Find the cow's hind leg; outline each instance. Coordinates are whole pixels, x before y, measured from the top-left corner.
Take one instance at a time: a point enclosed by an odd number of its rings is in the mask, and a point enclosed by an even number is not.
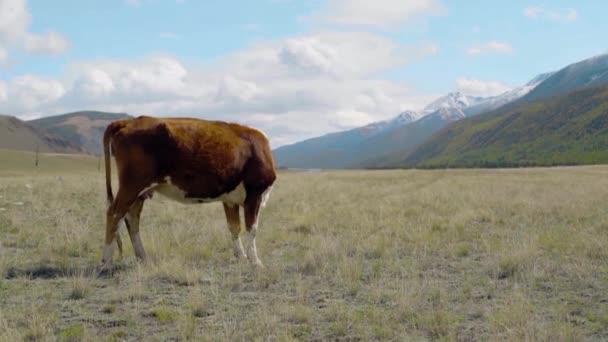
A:
[[[247,255],[251,264],[257,266],[263,266],[262,262],[258,258],[255,240],[258,226],[258,222],[262,201],[262,194],[253,193],[251,194],[248,193],[244,206],[246,230],[248,231],[248,236]]]
[[[146,260],[146,256],[144,248],[139,234],[140,218],[144,203],[144,199],[140,197],[135,202],[130,208],[125,217],[125,223],[127,227],[134,251],[136,256],[139,261],[143,262]],[[118,239],[118,233],[117,236]]]
[[[240,260],[246,260],[247,258],[243,249],[242,243],[240,237],[241,226],[239,212],[239,206],[237,205],[226,203],[224,201],[223,205],[227,221],[228,227],[232,235],[233,244],[234,252],[235,257]]]
[[[117,244],[116,236],[120,221],[124,218],[130,208],[138,197],[131,195],[127,192],[122,190],[121,187],[116,197],[108,209],[107,213],[105,245],[104,247],[102,263],[102,268],[107,268],[111,265],[114,249]]]

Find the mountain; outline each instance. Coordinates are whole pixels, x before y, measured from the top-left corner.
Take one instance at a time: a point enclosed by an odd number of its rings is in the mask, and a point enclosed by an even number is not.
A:
[[[469,107],[466,111],[468,116],[476,115],[484,112],[488,112],[498,108],[506,104],[511,103],[525,96],[543,82],[554,74],[554,72],[550,72],[548,73],[540,74],[524,85],[510,90],[496,96],[486,98],[481,102]]]
[[[384,166],[453,167],[498,167],[559,165],[603,163],[608,162],[608,85],[600,85],[581,89],[546,100],[532,102],[527,101],[515,106],[504,107],[493,112],[459,121],[452,124],[428,141],[418,147],[401,160]]]
[[[421,114],[411,111],[405,111],[390,120],[377,122],[364,126],[345,131],[327,134],[322,136],[302,141],[295,144],[283,146],[273,151],[277,163],[280,167],[299,168],[344,168],[354,163],[359,157],[359,148],[372,137],[385,134],[418,119]]]
[[[27,151],[53,152],[68,153],[80,152],[79,147],[60,137],[40,129],[26,122],[22,121],[15,117],[0,115],[0,149]]]
[[[278,148],[273,152],[279,166],[293,168],[372,168],[387,165],[396,160],[400,160],[413,148],[427,140],[434,134],[451,123],[484,112],[493,110],[518,99],[527,94],[539,84],[552,75],[552,73],[539,75],[523,86],[516,88],[494,97],[477,97],[465,95],[460,92],[453,92],[441,97],[429,104],[419,113],[409,111],[401,114],[392,120],[373,123],[368,125],[343,132],[333,133]]]
[[[553,132],[557,125],[565,126],[563,110],[571,111],[567,114],[574,120],[578,115],[583,115],[592,109],[568,102],[574,98],[591,106],[602,108],[603,103],[598,100],[598,96],[584,91],[599,91],[594,86],[608,84],[608,55],[600,55],[567,66],[557,72],[540,75],[528,83],[522,90],[528,87],[527,94],[495,110],[450,125],[416,148],[386,155],[364,166],[371,167],[399,167],[408,166],[437,167],[443,166],[464,167],[498,165],[506,166],[515,165],[546,165],[554,163],[577,163],[594,162],[589,153],[596,155],[597,151],[584,144],[582,151],[580,157],[568,156],[559,157],[549,152],[550,146],[542,147],[527,145],[529,139],[520,134],[519,130],[544,142],[551,142],[567,150],[573,142],[569,140],[569,136],[560,136],[564,141],[554,141],[552,137],[560,132]],[[542,110],[548,105],[555,113],[561,113],[558,117]],[[532,157],[535,152],[544,153],[544,157]],[[498,145],[492,140],[486,140],[489,135],[498,140]],[[501,139],[503,133],[509,135],[510,139]],[[530,150],[527,152],[520,150],[523,145]],[[584,96],[593,96],[594,100],[588,100]],[[554,103],[558,103],[565,108],[556,107]],[[534,118],[533,122],[524,121],[530,118]]]
[[[437,111],[441,109],[448,109],[453,108],[463,110],[463,109],[478,105],[484,102],[486,98],[480,97],[468,96],[461,93],[462,92],[456,92],[448,93],[448,94],[432,102],[425,107],[424,110],[425,113],[432,113]]]
[[[414,147],[422,143],[434,134],[451,123],[465,118],[464,108],[455,108],[443,107],[415,121],[397,128],[389,132],[390,134],[377,135],[367,141],[361,148],[366,153],[361,153],[361,158],[347,167],[356,168],[372,168],[383,167],[391,161],[400,158]]]
[[[576,89],[595,85],[608,84],[608,54],[603,54],[569,65],[550,76],[530,92],[523,100],[528,101],[535,101],[549,98],[558,95],[566,93]]]
[[[56,116],[52,116],[30,121],[28,123],[42,131],[50,133],[67,141],[72,145],[77,146],[82,152],[90,154],[102,154],[102,143],[103,133],[108,124],[113,121],[132,117],[124,113],[112,113],[93,111],[80,111]]]
[[[450,122],[464,117],[463,109],[471,105],[480,103],[482,98],[468,96],[455,92],[442,97],[429,104],[422,112],[405,111],[390,120],[373,123],[346,131],[327,134],[323,136],[305,140],[291,145],[283,146],[273,151],[277,164],[282,167],[297,168],[342,168],[357,167],[381,154],[392,152],[400,150],[405,146],[412,146],[421,142],[433,133]]]

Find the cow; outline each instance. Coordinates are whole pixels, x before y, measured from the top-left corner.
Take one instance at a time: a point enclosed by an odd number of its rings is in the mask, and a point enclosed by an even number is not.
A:
[[[260,210],[265,206],[276,177],[276,169],[267,137],[259,130],[233,123],[187,118],[159,118],[143,116],[137,118],[115,121],[106,128],[103,139],[108,207],[106,221],[106,232],[101,269],[106,269],[111,265],[114,248],[118,246],[122,256],[122,245],[117,231],[120,221],[124,219],[137,259],[145,262],[146,256],[139,232],[140,215],[145,201],[155,192],[182,203],[205,203],[221,201],[232,237],[235,256],[241,260],[247,260],[254,266],[263,266],[257,255],[255,240]],[[244,207],[245,228],[248,232],[247,254],[244,249],[240,238],[241,226],[239,208]],[[114,198],[111,181],[111,153],[114,157],[118,176],[119,190]]]

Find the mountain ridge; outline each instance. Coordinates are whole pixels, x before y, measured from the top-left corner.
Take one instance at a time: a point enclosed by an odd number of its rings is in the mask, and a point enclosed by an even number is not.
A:
[[[374,161],[381,160],[383,156],[388,156],[408,150],[423,142],[433,134],[452,122],[474,115],[479,114],[474,109],[486,103],[484,109],[491,109],[503,105],[506,99],[512,100],[524,95],[531,89],[532,81],[542,79],[544,74],[540,74],[525,85],[517,88],[517,92],[509,93],[509,91],[497,96],[485,98],[466,95],[458,91],[449,93],[436,99],[430,103],[421,111],[405,111],[388,120],[371,123],[367,125],[340,132],[334,132],[277,148],[273,152],[278,165],[282,167],[301,168],[348,168],[373,167]]]
[[[102,140],[105,129],[110,122],[121,119],[130,118],[132,117],[125,113],[115,113],[88,110],[67,113],[28,121],[32,125],[44,131],[49,132],[66,140],[79,147],[84,153],[98,155],[102,154]]]
[[[575,90],[571,92],[545,100],[524,103],[517,106],[498,110],[488,114],[456,122],[437,134],[430,140],[419,146],[398,163],[383,165],[387,167],[412,167],[433,168],[456,167],[499,167],[567,165],[602,163],[608,162],[608,85],[596,85]]]
[[[28,151],[37,151],[45,153],[51,152],[58,153],[76,153],[81,152],[78,146],[74,145],[67,140],[53,134],[40,129],[32,125],[13,116],[7,115],[0,115],[0,148],[11,150]]]

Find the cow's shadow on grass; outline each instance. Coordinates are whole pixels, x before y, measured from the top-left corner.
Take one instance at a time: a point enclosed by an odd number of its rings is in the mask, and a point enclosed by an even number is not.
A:
[[[41,279],[50,279],[74,277],[78,276],[107,278],[112,277],[116,273],[126,271],[134,266],[124,263],[118,263],[114,264],[109,268],[100,268],[99,265],[87,264],[80,264],[64,265],[54,264],[50,262],[43,263],[24,266],[12,266],[7,268],[3,278],[8,280],[18,278]]]

